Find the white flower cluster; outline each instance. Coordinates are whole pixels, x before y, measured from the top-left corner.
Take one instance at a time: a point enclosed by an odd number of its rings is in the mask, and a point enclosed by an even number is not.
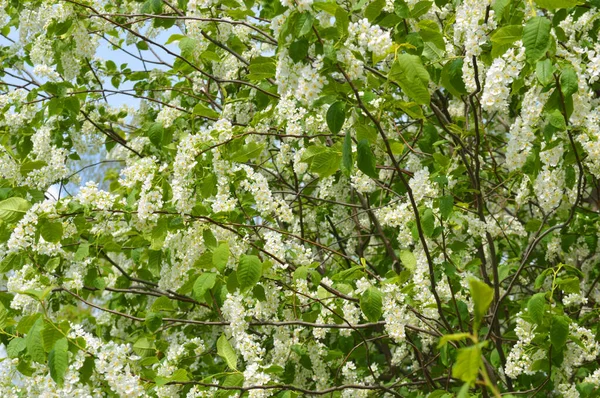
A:
[[[188,271],[192,269],[196,260],[205,252],[206,248],[204,242],[203,233],[205,227],[199,223],[195,223],[191,228],[168,232],[163,245],[165,249],[169,249],[171,254],[171,264],[163,263],[160,270],[160,277],[159,286],[163,289],[167,289],[178,290],[185,282],[185,276]]]
[[[459,5],[456,10],[456,20],[454,24],[454,45],[464,48],[463,79],[468,91],[472,92],[476,89],[476,85],[472,57],[480,55],[482,51],[482,46],[488,39],[488,33],[497,27],[494,18],[494,10],[486,10],[492,1],[488,0],[466,0]],[[480,74],[479,79],[484,75],[484,68],[483,63],[479,62],[478,65]],[[488,11],[488,18],[486,23],[486,11]]]
[[[541,91],[541,87],[534,86],[527,91],[524,96],[520,114],[510,128],[509,140],[506,152],[506,164],[510,171],[523,167],[528,156],[531,151],[533,142],[536,138],[535,132],[536,126],[541,114],[544,105],[550,93]]]
[[[409,186],[411,187],[415,201],[419,202],[426,198],[432,198],[436,196],[436,189],[431,183],[429,179],[430,175],[429,171],[427,167],[422,169],[415,172],[413,176],[409,181]]]
[[[360,193],[367,193],[374,192],[377,187],[375,181],[370,177],[359,170],[356,170],[351,177],[351,183],[352,187],[356,189]]]
[[[587,304],[588,300],[589,299],[580,293],[571,293],[566,295],[563,299],[563,305],[566,307]]]
[[[385,329],[391,339],[398,344],[404,343],[405,337],[405,325],[409,323],[410,318],[406,310],[406,307],[404,303],[404,296],[400,291],[400,287],[395,284],[388,284],[384,286],[383,315],[386,322]]]
[[[252,193],[256,202],[257,209],[265,217],[275,214],[283,221],[290,223],[293,223],[294,217],[289,205],[283,200],[279,198],[274,198],[271,191],[266,177],[260,173],[254,171],[250,166],[244,165],[240,165],[238,169],[246,171],[247,178],[239,185],[244,189]]]
[[[534,361],[530,354],[531,351],[538,352],[534,349],[529,349],[528,347],[534,337],[534,325],[526,321],[521,317],[522,313],[518,313],[517,316],[515,332],[516,332],[519,341],[513,346],[507,358],[505,369],[504,369],[506,376],[514,379],[522,373],[530,375],[536,373],[530,369]]]
[[[368,19],[364,18],[357,22],[351,23],[350,22],[348,30],[349,34],[346,44],[351,50],[358,51],[364,55],[367,51],[371,52],[377,57],[384,57],[391,50],[393,43],[389,32],[385,31],[380,27],[369,23]]]
[[[178,109],[180,105],[179,99],[175,99],[162,107],[158,114],[155,121],[162,124],[164,128],[170,127],[177,118],[182,115],[182,112]]]
[[[524,65],[525,57],[525,50],[521,41],[517,41],[514,48],[509,49],[503,56],[496,58],[487,72],[481,98],[481,104],[484,110],[491,112],[498,111],[506,114],[508,108],[508,98],[510,94],[510,85],[519,74]]]
[[[541,208],[547,213],[551,212],[559,206],[563,197],[565,184],[564,183],[564,172],[562,169],[556,168],[552,170],[545,165],[538,175],[534,184],[534,191],[538,199]]]
[[[173,163],[173,175],[171,183],[172,191],[172,202],[175,206],[178,212],[185,213],[190,212],[195,203],[191,200],[193,181],[193,171],[197,163],[195,158],[199,150],[197,147],[202,141],[203,136],[190,134],[180,139],[177,154]]]
[[[96,356],[95,363],[95,369],[102,377],[114,392],[121,397],[128,398],[134,398],[144,396],[145,392],[139,377],[131,371],[129,362],[139,359],[137,356],[131,354],[131,347],[127,344],[118,344],[113,341],[106,343],[84,330],[81,325],[72,325],[72,329],[69,333],[69,338],[74,339],[78,337],[84,338],[87,350]]]
[[[323,56],[319,55],[315,56],[312,62],[305,64],[295,63],[288,55],[287,51],[282,51],[280,55],[276,70],[276,82],[278,86],[278,93],[286,99],[299,101],[305,105],[310,106],[320,95],[323,87],[327,80],[325,76],[319,72],[323,66]]]

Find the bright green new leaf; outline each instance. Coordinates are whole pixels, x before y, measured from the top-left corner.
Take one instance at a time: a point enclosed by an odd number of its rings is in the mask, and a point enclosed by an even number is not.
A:
[[[162,124],[157,122],[158,123],[153,123],[148,130],[148,134],[147,132],[148,137],[153,144],[158,147],[162,146],[163,137],[164,133],[164,128]]]
[[[18,357],[20,353],[26,349],[26,343],[25,339],[20,337],[16,337],[11,340],[6,349],[7,354],[9,358],[14,358]]]
[[[55,243],[59,242],[61,240],[63,233],[63,224],[59,221],[52,221],[47,218],[40,220],[40,233],[44,240],[48,242]]]
[[[421,218],[421,224],[423,231],[424,234],[429,237],[433,236],[435,228],[435,218],[433,213],[432,210],[428,208],[424,212]]]
[[[584,1],[578,0],[534,0],[538,7],[547,9],[552,10],[564,8],[570,8],[584,3]]]
[[[400,253],[400,259],[402,263],[406,268],[410,270],[414,270],[417,264],[417,262],[416,258],[412,252],[408,250],[402,250]]]
[[[440,348],[445,345],[450,341],[461,341],[471,337],[471,333],[457,333],[453,334],[443,335],[440,339],[439,343],[438,344],[438,348]]]
[[[377,322],[380,318],[382,314],[382,293],[375,287],[371,286],[366,290],[362,293],[360,300],[360,306],[362,311],[370,322]]]
[[[568,65],[561,69],[560,82],[562,92],[565,97],[570,96],[578,91],[579,87],[578,86],[578,77],[576,72],[572,66]]]
[[[525,52],[527,60],[532,63],[543,57],[549,47],[550,43],[550,32],[551,24],[550,20],[542,16],[537,16],[528,20],[523,31],[523,43],[525,47]]]
[[[423,105],[429,104],[430,100],[430,95],[428,87],[430,78],[429,74],[422,63],[419,56],[407,54],[399,54],[389,73],[389,79],[399,84],[404,93],[410,97],[416,102]]]
[[[448,219],[453,210],[454,203],[454,199],[452,195],[448,195],[441,197],[439,200],[439,204],[440,214],[443,219]]]
[[[539,82],[543,85],[547,85],[554,81],[553,72],[554,74],[554,68],[551,59],[543,59],[545,60],[538,61],[536,65],[536,76]]]
[[[230,251],[229,246],[227,242],[221,242],[215,249],[212,254],[212,263],[221,273],[225,268],[229,259]]]
[[[193,287],[193,291],[195,299],[200,302],[205,302],[204,296],[209,290],[213,288],[216,282],[217,274],[208,272],[205,272],[198,277],[195,282]]]
[[[64,337],[55,342],[53,349],[50,352],[48,356],[48,365],[50,370],[50,374],[53,380],[60,386],[62,386],[64,382],[64,378],[66,371],[68,367],[68,340]]]
[[[224,359],[227,365],[233,370],[237,370],[237,360],[238,358],[236,353],[233,349],[226,336],[224,334],[219,337],[217,344],[217,353],[220,357]]]
[[[5,329],[8,318],[8,312],[5,306],[0,302],[0,330],[4,330]]]
[[[239,261],[237,271],[237,279],[240,286],[241,290],[247,290],[253,287],[258,283],[262,274],[262,264],[260,260],[257,256],[253,255],[242,255]]]
[[[0,202],[0,220],[8,223],[12,223],[16,222],[22,218],[31,206],[31,204],[26,200],[22,198],[18,197],[11,197]]]
[[[464,62],[462,58],[459,58],[454,60],[447,62],[444,66],[442,70],[441,77],[440,81],[443,87],[450,92],[453,96],[460,97],[468,93],[463,79],[462,67]]]
[[[482,364],[481,355],[481,348],[480,344],[461,348],[457,352],[456,361],[452,368],[452,376],[467,383],[471,383],[476,380],[479,372],[479,368]]]
[[[494,296],[494,290],[489,286],[485,283],[474,278],[469,280],[470,293],[474,304],[474,308],[473,308],[475,319],[475,323],[474,330],[478,329],[478,327],[481,323],[481,321],[486,314]]]
[[[25,338],[27,352],[33,360],[39,363],[44,363],[46,360],[46,356],[43,344],[41,331],[43,327],[43,320],[39,317],[27,334]]]
[[[530,298],[527,304],[528,313],[532,320],[538,325],[542,323],[545,313],[546,302],[545,293],[537,293]]]
[[[340,162],[341,154],[329,149],[327,149],[321,152],[320,152],[313,157],[312,162],[310,167],[310,171],[316,173],[322,178],[324,178],[334,174],[339,170],[340,166]]]

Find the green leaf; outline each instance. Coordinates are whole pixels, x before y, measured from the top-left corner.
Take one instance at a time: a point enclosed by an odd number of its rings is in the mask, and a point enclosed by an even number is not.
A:
[[[145,322],[145,324],[148,329],[151,333],[155,333],[162,325],[163,321],[163,317],[160,313],[150,312],[146,315]]]
[[[61,338],[54,344],[54,348],[50,352],[48,358],[48,365],[50,370],[50,374],[53,380],[60,386],[62,386],[64,382],[64,376],[68,367],[68,342],[66,338]]]
[[[481,321],[486,314],[494,296],[494,290],[489,286],[485,283],[474,278],[471,278],[469,282],[471,296],[474,304],[473,308],[475,319],[475,323],[474,330],[479,328],[478,327],[481,323]]]
[[[545,17],[537,16],[528,20],[525,26],[522,39],[525,47],[525,52],[527,60],[532,63],[543,57],[550,45],[550,34],[551,24],[550,20]]]
[[[431,7],[432,7],[433,3],[432,1],[421,1],[416,3],[411,11],[411,17],[413,18],[417,18],[427,13]]]
[[[252,80],[261,80],[274,77],[276,73],[276,64],[274,59],[269,57],[254,57],[248,67],[250,74],[248,78]]]
[[[543,320],[545,313],[546,302],[545,293],[537,293],[530,298],[527,304],[527,307],[529,315],[534,322],[539,325],[543,322]]]
[[[331,132],[335,134],[339,133],[342,128],[345,121],[345,106],[343,102],[339,101],[332,104],[329,108],[326,115],[326,121],[329,128]]]
[[[164,132],[164,128],[162,124],[157,122],[158,123],[153,123],[148,130],[148,137],[153,144],[158,147],[161,147],[162,145],[163,136]]]
[[[424,42],[429,42],[433,44],[440,49],[445,49],[445,44],[443,36],[439,28],[438,23],[432,20],[422,20],[418,22],[419,33],[422,38]]]
[[[33,360],[40,363],[44,363],[46,360],[46,356],[43,344],[42,337],[41,333],[43,325],[43,320],[40,318],[38,318],[27,334],[25,340],[26,342],[27,352]]]
[[[563,292],[567,293],[575,293],[580,294],[580,281],[578,277],[570,277],[568,278],[556,278],[556,284]]]
[[[493,45],[492,50],[492,57],[496,58],[500,56],[506,52],[512,45],[516,40],[521,40],[523,32],[523,28],[522,25],[510,25],[499,28],[490,38]]]
[[[190,58],[189,61],[191,61],[195,52],[197,48],[199,48],[197,41],[189,37],[184,37],[179,40],[179,47],[181,51],[181,56],[184,58]]]
[[[377,322],[380,318],[382,314],[382,293],[376,288],[372,286],[365,290],[361,296],[360,301],[360,306],[362,311],[365,315],[368,320],[372,322]]]
[[[225,268],[229,259],[230,251],[229,246],[227,242],[222,242],[215,249],[212,254],[212,265],[216,268],[222,273]]]
[[[0,302],[0,329],[3,331],[6,326],[7,321],[8,317],[8,312],[4,305]]]
[[[410,270],[414,270],[417,264],[417,262],[416,258],[412,252],[408,250],[402,250],[400,253],[400,259],[402,263],[406,268]]]
[[[203,103],[199,103],[197,104],[196,104],[193,110],[193,114],[202,117],[204,117],[212,119],[218,119],[219,117],[219,113],[208,107],[204,104]]]
[[[63,233],[63,227],[61,221],[51,221],[45,218],[40,221],[40,233],[44,240],[48,242],[55,243],[59,242],[61,240]]]
[[[141,11],[141,13],[156,14],[160,14],[162,11],[162,1],[160,0],[146,0],[142,6]]]
[[[338,6],[335,13],[335,25],[340,36],[343,37],[347,36],[348,32],[349,24],[349,15],[347,11],[342,7]]]
[[[87,243],[83,243],[79,245],[77,250],[74,256],[74,260],[77,261],[81,261],[87,257],[89,256],[89,244]]]
[[[262,265],[260,260],[257,256],[253,255],[242,255],[240,258],[237,270],[237,279],[239,284],[242,291],[248,290],[258,283],[262,274]]]
[[[300,37],[304,36],[312,30],[314,19],[313,15],[309,12],[304,12],[306,13],[299,14],[298,18],[295,24],[295,31],[296,37]]]
[[[443,68],[441,74],[441,83],[443,87],[447,90],[453,95],[460,98],[463,94],[464,95],[468,93],[463,79],[462,67],[464,62],[462,58],[459,58],[446,63]]]
[[[225,335],[224,334],[219,337],[217,344],[217,354],[224,359],[227,365],[233,370],[237,370],[237,360],[238,358],[236,353],[233,349]]]
[[[18,357],[20,352],[24,351],[26,348],[26,343],[25,339],[20,337],[16,337],[11,340],[6,349],[8,357],[10,358],[14,358]]]
[[[213,288],[216,282],[217,274],[207,272],[209,273],[204,273],[199,276],[196,280],[193,287],[194,298],[200,302],[205,302],[204,296],[209,290]]]
[[[156,299],[152,305],[151,309],[153,312],[164,311],[173,311],[174,309],[173,301],[171,301],[168,297],[164,296],[161,296]]]
[[[422,64],[419,56],[407,54],[399,54],[389,73],[389,79],[398,83],[404,93],[410,97],[416,102],[423,105],[429,104],[430,100],[430,95],[428,87],[430,77],[428,72]]]
[[[342,159],[341,168],[345,175],[348,176],[352,173],[353,166],[352,147],[352,141],[351,137],[350,130],[347,130],[345,136],[342,147]]]
[[[433,235],[435,228],[435,218],[433,213],[431,209],[427,208],[424,212],[421,218],[421,227],[422,225],[423,232],[426,236],[430,237]]]
[[[37,160],[39,161],[34,161],[22,163],[20,167],[20,172],[23,176],[27,176],[31,171],[38,170],[46,166],[47,166],[47,162],[42,160]]]
[[[438,348],[440,348],[445,345],[450,341],[461,341],[472,336],[471,335],[470,333],[457,333],[453,334],[443,335],[440,339],[439,343],[438,344]]]
[[[518,40],[522,39],[523,29],[522,25],[508,25],[500,28],[494,32],[490,39],[494,44],[501,44],[499,45],[511,44]]]
[[[9,223],[13,223],[19,221],[25,214],[31,205],[28,201],[22,198],[18,197],[11,197],[0,202],[0,220]]]
[[[171,44],[172,43],[176,41],[178,41],[185,37],[184,35],[180,34],[172,34],[165,43],[165,45]]]
[[[561,70],[560,80],[561,90],[564,96],[566,97],[570,96],[578,91],[579,87],[578,86],[578,78],[577,74],[572,66],[568,65]]]
[[[559,350],[564,346],[568,338],[569,334],[569,318],[565,316],[555,315],[552,318],[552,322],[550,330],[550,340],[553,346],[554,347]]]
[[[154,355],[156,352],[154,345],[148,341],[147,337],[141,337],[134,343],[133,347],[133,351],[138,355],[142,357],[148,357]]]
[[[294,62],[300,62],[305,59],[308,54],[309,47],[309,43],[306,38],[302,38],[291,43],[289,51],[290,57]]]
[[[453,211],[454,199],[452,195],[448,195],[441,197],[439,200],[439,204],[440,214],[442,218],[446,220],[450,215]]]
[[[366,7],[364,11],[364,15],[368,20],[369,22],[373,22],[381,13],[382,10],[385,5],[385,0],[374,0]]]
[[[480,344],[475,345],[458,349],[457,354],[456,361],[453,366],[452,371],[452,376],[461,380],[467,383],[473,383],[477,378],[481,362],[481,348]]]
[[[376,168],[376,160],[374,155],[370,147],[368,140],[363,139],[358,142],[357,149],[357,167],[365,174],[372,178],[378,178],[378,174]]]
[[[76,115],[79,113],[80,109],[80,103],[79,99],[75,96],[71,96],[64,99],[64,108],[68,110],[71,114]]]
[[[64,334],[59,330],[53,324],[47,323],[42,330],[41,334],[44,350],[47,352],[49,352],[57,341],[62,338],[64,338]]]
[[[583,1],[577,0],[534,0],[537,6],[547,9],[552,10],[563,8],[571,8],[584,3]]]
[[[318,174],[322,178],[332,175],[338,171],[340,166],[340,160],[341,154],[332,150],[327,149],[319,153],[313,157],[312,162],[310,167],[310,171]]]
[[[554,79],[553,72],[554,74],[554,68],[551,59],[543,59],[545,60],[538,61],[536,65],[536,76],[539,82],[544,86],[550,84]]]

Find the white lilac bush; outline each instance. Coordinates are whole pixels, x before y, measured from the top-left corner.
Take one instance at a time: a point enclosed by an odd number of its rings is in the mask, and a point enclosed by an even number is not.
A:
[[[591,397],[600,396],[600,248],[598,244],[600,200],[600,0],[0,0],[0,340],[5,352],[0,363],[0,397],[454,397],[546,396]],[[79,178],[93,169],[93,178]]]

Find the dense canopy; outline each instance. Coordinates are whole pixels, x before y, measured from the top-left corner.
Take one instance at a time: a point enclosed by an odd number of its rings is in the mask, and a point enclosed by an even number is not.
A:
[[[600,110],[600,0],[0,0],[0,341],[6,349],[0,364],[0,397],[366,397],[540,396],[593,397],[600,395]]]

